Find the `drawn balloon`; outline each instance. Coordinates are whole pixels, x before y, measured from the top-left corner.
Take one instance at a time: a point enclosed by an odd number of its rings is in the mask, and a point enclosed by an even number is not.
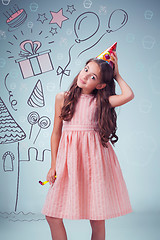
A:
[[[126,12],[122,9],[118,9],[114,10],[111,14],[109,18],[108,24],[108,28],[110,29],[106,30],[108,33],[117,31],[118,30],[124,26],[127,22],[128,20],[128,16],[127,12]]]
[[[71,50],[74,46],[76,43],[80,43],[85,41],[89,39],[94,35],[96,34],[98,30],[100,25],[100,21],[98,16],[96,13],[92,12],[86,12],[81,14],[77,17],[77,18],[74,24],[74,31],[76,36],[75,43],[70,48],[68,53],[69,57],[69,58],[68,62],[64,68],[64,69],[60,66],[58,66],[57,71],[56,69],[57,75],[61,75],[60,82],[60,87],[62,81],[63,75],[70,76],[70,70],[66,70],[69,65],[71,61]]]
[[[80,43],[81,41],[85,41],[92,37],[94,35],[95,35],[98,30],[100,25],[100,21],[98,15],[93,12],[86,12],[82,14],[76,19],[76,20],[74,24],[74,31],[77,38],[76,40],[75,38],[76,43]]]
[[[88,50],[95,46],[98,42],[99,43],[102,38],[108,33],[114,32],[118,30],[123,27],[125,27],[123,26],[127,23],[128,19],[128,15],[127,12],[122,9],[117,9],[115,10],[110,14],[108,22],[108,28],[106,30],[99,38],[95,43],[81,52],[79,53],[78,57],[83,53]]]

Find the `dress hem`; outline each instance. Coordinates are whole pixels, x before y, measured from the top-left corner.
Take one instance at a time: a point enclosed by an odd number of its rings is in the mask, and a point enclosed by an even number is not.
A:
[[[128,210],[123,212],[117,213],[104,217],[73,217],[75,216],[70,217],[66,215],[55,215],[53,216],[49,214],[44,214],[42,211],[42,214],[50,217],[60,218],[74,220],[79,220],[83,219],[92,220],[102,220],[114,218],[122,216],[133,212],[133,210],[131,209]]]

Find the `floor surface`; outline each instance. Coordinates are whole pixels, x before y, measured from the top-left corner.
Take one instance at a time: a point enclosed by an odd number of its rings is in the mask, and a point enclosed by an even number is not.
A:
[[[119,217],[106,220],[106,240],[160,240],[160,213],[142,213],[144,212],[138,213],[132,212],[132,213]],[[0,239],[3,240],[39,240],[51,240],[51,237],[49,227],[43,215],[34,214],[26,214],[22,212],[16,215],[4,213],[0,218]],[[64,224],[66,229],[68,240],[91,240],[91,229],[90,225],[89,220],[74,220],[64,219]]]

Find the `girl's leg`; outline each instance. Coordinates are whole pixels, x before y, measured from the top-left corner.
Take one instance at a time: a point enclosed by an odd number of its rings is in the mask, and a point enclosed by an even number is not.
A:
[[[91,227],[92,229],[92,233],[91,240],[105,240],[105,220],[90,220]]]
[[[50,227],[52,238],[52,240],[67,240],[67,236],[63,222],[63,219],[59,218],[55,218],[47,216],[46,215],[46,219]]]

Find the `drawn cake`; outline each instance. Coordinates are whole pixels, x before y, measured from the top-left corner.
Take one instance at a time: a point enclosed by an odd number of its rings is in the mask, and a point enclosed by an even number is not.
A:
[[[15,8],[16,12],[11,15],[7,20],[6,22],[9,26],[8,32],[9,30],[10,32],[15,30],[21,25],[24,23],[27,17],[27,15],[24,9],[20,9],[16,10]]]

